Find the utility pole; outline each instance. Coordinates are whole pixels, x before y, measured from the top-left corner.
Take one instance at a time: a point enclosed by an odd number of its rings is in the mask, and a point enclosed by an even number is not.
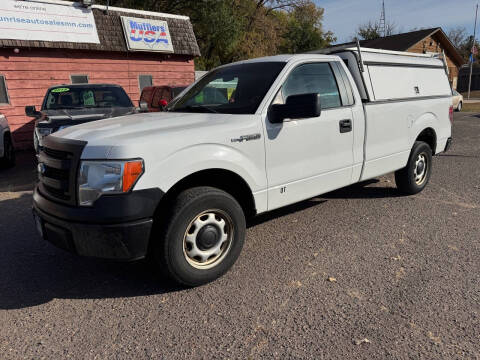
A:
[[[475,23],[473,40],[472,49],[471,47],[470,64],[469,82],[468,89],[468,95],[467,99],[470,99],[471,87],[472,75],[473,69],[474,55],[474,51],[476,54],[476,35],[477,23],[478,9],[478,5],[477,3],[476,8]]]
[[[385,37],[387,36],[386,19],[385,7],[384,0],[382,0],[382,9],[380,21],[379,27],[380,29],[381,34],[382,32],[383,37]]]

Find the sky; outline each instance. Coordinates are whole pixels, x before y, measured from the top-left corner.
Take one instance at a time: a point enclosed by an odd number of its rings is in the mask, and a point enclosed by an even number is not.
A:
[[[407,32],[414,28],[442,27],[446,33],[452,28],[460,26],[466,28],[468,34],[473,34],[475,17],[475,7],[478,0],[385,0],[387,22],[395,23],[399,32]],[[316,4],[325,9],[323,26],[325,30],[333,31],[339,43],[350,41],[358,26],[371,20],[377,22],[380,18],[382,0],[315,0]],[[477,39],[480,27],[477,24]]]

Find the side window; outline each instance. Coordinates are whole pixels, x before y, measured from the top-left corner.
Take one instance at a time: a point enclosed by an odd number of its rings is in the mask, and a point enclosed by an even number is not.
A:
[[[0,104],[10,104],[6,82],[5,77],[2,75],[0,75]]]
[[[334,74],[329,63],[314,63],[301,65],[294,69],[289,76],[283,86],[282,91],[283,99],[287,99],[287,96],[311,93],[319,93],[321,97],[321,103],[323,109],[338,107],[342,106],[339,90]]]
[[[170,97],[168,88],[164,87],[162,88],[157,88],[154,95],[152,102],[152,107],[156,108],[160,108],[161,107],[160,102],[161,100],[165,100],[168,102],[170,102]]]
[[[141,95],[140,102],[144,101],[148,103],[150,103],[152,100],[153,89],[150,89],[142,91]]]

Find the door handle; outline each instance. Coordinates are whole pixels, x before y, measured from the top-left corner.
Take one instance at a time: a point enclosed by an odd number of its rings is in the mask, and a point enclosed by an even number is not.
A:
[[[348,120],[342,120],[339,122],[339,126],[340,132],[341,133],[351,132],[352,130],[352,122],[349,118]]]

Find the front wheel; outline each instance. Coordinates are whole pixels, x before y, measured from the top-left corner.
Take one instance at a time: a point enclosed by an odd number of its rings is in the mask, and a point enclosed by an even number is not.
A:
[[[189,286],[197,286],[213,281],[228,271],[233,265],[239,256],[244,243],[246,225],[243,210],[236,200],[227,193],[218,189],[209,187],[196,187],[182,192],[173,202],[170,215],[163,225],[152,236],[152,249],[154,262],[167,277],[179,284]],[[155,219],[160,222],[165,219]]]
[[[394,173],[397,187],[403,194],[412,195],[421,192],[426,186],[431,176],[432,162],[432,151],[429,145],[426,142],[416,141],[413,147],[406,167]]]

